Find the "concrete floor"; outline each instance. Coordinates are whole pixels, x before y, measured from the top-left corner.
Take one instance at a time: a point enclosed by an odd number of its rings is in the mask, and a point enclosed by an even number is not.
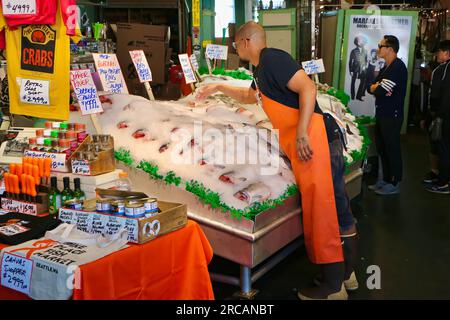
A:
[[[356,269],[361,288],[356,292],[349,295],[351,299],[450,299],[450,196],[433,194],[424,190],[420,181],[429,168],[427,159],[428,145],[424,134],[415,130],[411,132],[403,137],[404,176],[400,195],[385,197],[378,196],[367,189],[367,184],[373,183],[373,177],[365,177],[361,200],[352,202],[352,208],[357,219],[360,236],[360,258]],[[302,247],[288,257],[253,285],[260,291],[255,300],[273,299],[290,300],[296,299],[296,288],[307,286],[318,271],[317,267],[310,264]],[[209,271],[238,276],[240,271],[238,266],[218,257],[214,257]],[[368,277],[367,268],[372,265],[379,266],[381,271],[381,290],[368,290],[366,283]],[[214,282],[213,285],[216,299],[231,299],[237,287]]]

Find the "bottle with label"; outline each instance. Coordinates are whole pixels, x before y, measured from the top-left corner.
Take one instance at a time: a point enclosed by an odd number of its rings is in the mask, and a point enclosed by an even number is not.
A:
[[[58,211],[61,206],[61,194],[57,187],[57,177],[51,177],[51,186],[48,194],[49,210],[50,215],[54,215],[58,213]]]
[[[70,178],[68,177],[64,177],[63,180],[64,188],[62,192],[61,193],[61,205],[64,206],[66,202],[66,201],[70,200],[74,198],[73,192],[70,188]]]
[[[80,178],[75,178],[74,181],[75,188],[73,194],[74,198],[78,200],[85,200],[86,198],[85,193],[81,190],[80,185],[81,185]]]
[[[129,178],[128,179],[128,175],[126,172],[122,172],[119,174],[119,178],[116,183],[116,190],[125,191],[131,191],[131,182]]]

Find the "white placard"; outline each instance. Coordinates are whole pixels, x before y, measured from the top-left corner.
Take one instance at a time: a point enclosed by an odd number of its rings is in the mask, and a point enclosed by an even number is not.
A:
[[[61,154],[57,153],[51,153],[35,151],[26,150],[24,153],[24,157],[39,158],[51,158],[52,160],[51,170],[56,171],[65,172],[66,168],[66,154],[64,153]]]
[[[180,63],[182,67],[185,78],[187,84],[195,83],[196,82],[196,78],[190,62],[190,60],[187,54],[180,54],[179,57]]]
[[[309,75],[317,74],[326,72],[325,71],[325,67],[324,66],[323,59],[319,59],[317,60],[313,60],[302,62],[302,66],[306,73]]]
[[[72,160],[72,173],[74,174],[81,175],[90,176],[91,174],[90,168],[89,161],[85,160]]]
[[[33,261],[25,258],[8,253],[4,253],[2,258],[1,265],[1,285],[8,288],[18,291],[25,294],[29,295],[30,291],[30,287],[31,279],[33,268]]]
[[[22,103],[40,105],[50,105],[49,90],[49,81],[44,80],[28,79],[22,78],[21,81],[20,96],[20,100]]]
[[[152,80],[152,73],[147,60],[145,54],[143,50],[133,50],[135,51],[130,51],[130,55],[138,74],[141,83],[146,82],[151,82]]]
[[[227,60],[228,56],[228,48],[227,46],[211,44],[207,44],[205,54],[207,58],[212,59],[223,60]]]
[[[199,65],[195,54],[192,54],[190,57],[191,66],[193,67],[194,71],[198,71],[199,69]]]
[[[70,71],[71,82],[78,100],[80,110],[83,116],[93,114],[104,112],[100,101],[98,95],[91,73],[89,69],[84,69],[82,70],[74,70]]]
[[[94,61],[102,84],[104,91],[112,93],[121,93],[128,94],[128,90],[116,55],[114,54],[93,54]]]
[[[14,199],[6,198],[2,198],[1,201],[2,209],[11,212],[15,212],[36,216],[37,214],[37,205],[33,203],[29,203],[15,200]]]
[[[3,15],[32,15],[37,13],[36,6],[36,0],[3,0],[2,5]]]

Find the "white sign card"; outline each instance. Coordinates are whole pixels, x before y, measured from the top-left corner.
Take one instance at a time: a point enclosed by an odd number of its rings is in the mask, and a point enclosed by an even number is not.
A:
[[[33,203],[29,203],[7,198],[2,198],[1,201],[2,208],[9,211],[10,212],[15,212],[36,216],[37,214],[37,205]]]
[[[49,85],[49,81],[43,80],[29,79],[21,78],[20,96],[20,100],[22,103],[40,105],[50,105]]]
[[[2,10],[4,15],[30,15],[37,14],[36,5],[36,0],[3,0],[2,3]]]
[[[2,258],[1,265],[1,285],[8,288],[18,291],[25,294],[29,295],[30,291],[30,287],[31,279],[33,268],[33,261],[25,258],[8,253],[4,253]]]
[[[325,71],[325,67],[324,66],[323,59],[319,59],[317,60],[313,60],[302,62],[302,66],[306,73],[309,75],[317,74],[326,72]]]
[[[85,160],[72,160],[72,173],[74,174],[90,176],[91,174],[90,168],[89,161]]]
[[[24,157],[39,158],[51,158],[52,160],[51,170],[54,171],[58,171],[65,172],[66,168],[66,154],[64,153],[61,154],[57,153],[51,153],[35,151],[27,150],[24,153]]]
[[[228,48],[227,46],[211,44],[206,45],[206,57],[212,60],[212,59],[223,60],[227,60],[228,56]]]
[[[195,83],[196,82],[196,78],[190,62],[190,60],[187,54],[180,54],[179,57],[180,62],[185,78],[187,84]]]
[[[94,61],[102,84],[104,91],[112,93],[121,93],[128,94],[128,90],[116,55],[114,54],[93,54]]]
[[[135,51],[130,51],[130,55],[138,74],[141,83],[146,82],[151,82],[152,80],[152,73],[147,60],[145,54],[143,50],[133,50]]]
[[[190,57],[191,66],[193,67],[194,71],[198,71],[199,69],[199,65],[195,54],[192,54]]]
[[[71,82],[78,100],[80,110],[83,116],[93,114],[104,112],[100,101],[98,95],[91,73],[89,69],[84,69],[82,70],[72,70],[70,73]]]

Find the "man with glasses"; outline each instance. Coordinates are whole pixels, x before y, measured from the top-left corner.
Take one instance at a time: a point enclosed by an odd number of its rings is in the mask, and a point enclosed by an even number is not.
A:
[[[400,184],[403,172],[400,136],[404,117],[404,107],[407,85],[407,68],[402,60],[398,58],[399,44],[398,38],[392,35],[385,35],[378,45],[378,56],[384,59],[386,64],[372,84],[368,89],[369,93],[374,95],[376,99],[376,141],[377,151],[382,163],[383,175],[383,179],[378,181],[375,185],[369,186],[369,189],[380,195],[392,195],[400,193]]]
[[[294,174],[301,193],[304,237],[308,256],[312,262],[321,265],[322,276],[316,279],[316,286],[300,290],[298,296],[302,299],[348,299],[347,290],[356,290],[359,286],[353,269],[357,255],[357,242],[355,221],[352,214],[345,189],[343,147],[340,137],[340,130],[332,116],[322,112],[316,101],[317,90],[315,84],[295,60],[287,53],[279,49],[267,48],[265,31],[260,25],[251,21],[243,25],[236,34],[235,45],[239,58],[255,65],[254,80],[250,88],[239,88],[221,84],[205,86],[198,90],[197,98],[202,99],[219,91],[243,103],[252,104],[259,101],[273,125],[279,132],[280,145],[291,162]]]

